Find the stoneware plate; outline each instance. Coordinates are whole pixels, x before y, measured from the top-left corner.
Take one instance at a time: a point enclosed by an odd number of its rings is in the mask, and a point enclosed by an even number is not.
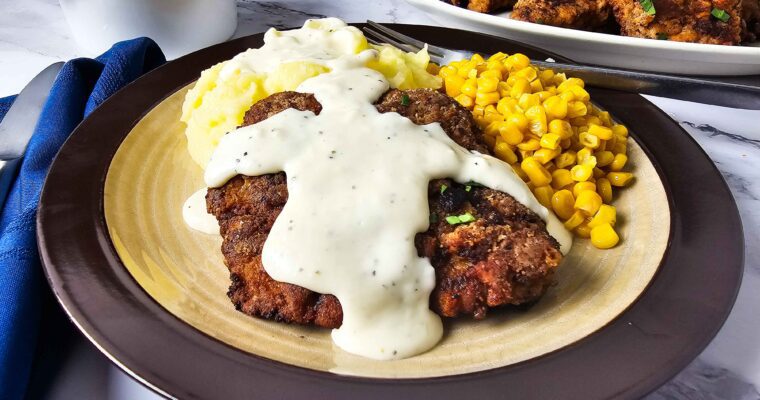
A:
[[[485,14],[452,5],[450,1],[438,0],[406,0],[411,4],[422,10],[441,23],[455,23],[459,26],[464,25],[477,31],[485,32],[541,47],[573,59],[578,62],[676,74],[705,75],[760,75],[760,42],[738,46],[724,46],[627,37],[617,35],[563,28],[514,20],[510,18],[511,12],[500,12],[493,14]]]
[[[406,360],[381,362],[350,355],[333,346],[328,330],[299,327],[251,318],[236,311],[226,296],[229,279],[219,250],[221,238],[192,231],[182,222],[181,207],[186,197],[203,184],[201,171],[187,155],[183,124],[178,121],[185,92],[203,69],[262,43],[262,35],[253,35],[196,52],[153,71],[110,98],[75,131],[54,162],[44,190],[38,215],[38,239],[48,279],[63,307],[86,336],[114,362],[144,384],[163,395],[182,398],[442,398],[474,398],[489,397],[586,399],[642,396],[668,380],[696,356],[717,332],[731,309],[741,278],[743,239],[737,208],[720,174],[695,142],[662,112],[638,95],[592,89],[592,99],[630,128],[629,153],[636,183],[616,195],[622,244],[609,251],[597,251],[585,240],[578,240],[560,268],[555,286],[531,308],[498,310],[481,322],[464,319],[446,321],[446,334],[439,345],[427,353]],[[399,25],[394,28],[434,44],[483,52],[522,52],[532,57],[562,57],[517,43],[485,35],[441,28]]]

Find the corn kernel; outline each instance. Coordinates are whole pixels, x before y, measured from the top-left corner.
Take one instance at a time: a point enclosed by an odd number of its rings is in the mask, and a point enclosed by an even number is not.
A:
[[[522,161],[521,166],[530,179],[532,183],[537,186],[545,186],[550,184],[552,179],[551,175],[543,166],[540,162],[531,157],[527,157]]]
[[[502,52],[498,52],[496,53],[495,53],[488,58],[488,61],[501,61],[507,58],[509,56],[508,55]]]
[[[620,171],[623,169],[627,162],[628,158],[625,154],[621,153],[617,153],[619,154],[615,154],[613,160],[610,165],[610,170],[613,171]]]
[[[612,129],[602,126],[590,121],[590,125],[589,128],[588,133],[595,136],[600,139],[607,140],[611,139],[613,135]]]
[[[594,191],[590,190],[583,190],[576,196],[576,200],[574,206],[575,208],[584,212],[587,216],[591,216],[596,214],[602,204],[602,200],[599,194]]]
[[[524,78],[520,77],[515,77],[514,85],[513,83],[510,92],[510,97],[515,99],[519,99],[523,94],[531,92],[530,87],[529,81]],[[510,77],[511,80],[513,77]]]
[[[496,108],[498,112],[505,116],[507,116],[516,113],[521,113],[522,111],[517,104],[517,100],[512,98],[506,97],[502,97],[497,103]]]
[[[607,178],[612,186],[619,187],[624,187],[630,184],[633,178],[633,174],[626,172],[611,172],[607,174]]]
[[[586,165],[577,165],[571,168],[571,175],[574,180],[580,182],[587,181],[591,176],[594,168]]]
[[[597,179],[604,178],[606,174],[606,172],[601,169],[597,167],[595,167],[594,169],[593,167],[593,171],[592,175],[594,179]]]
[[[445,86],[447,95],[451,97],[455,97],[461,93],[461,88],[465,82],[464,78],[461,77],[455,74],[447,76],[444,79]]]
[[[534,152],[535,151],[531,150],[518,149],[518,152],[521,160],[523,160],[533,156]]]
[[[471,109],[473,108],[474,104],[474,99],[464,94],[461,94],[457,96],[456,95],[455,99],[459,104],[466,108]]]
[[[478,91],[476,95],[476,99],[475,100],[476,104],[483,105],[483,106],[491,104],[495,104],[499,101],[500,97],[498,93],[494,92],[486,92],[486,93]]]
[[[613,161],[615,156],[612,152],[608,151],[599,151],[595,153],[595,156],[597,160],[597,166],[600,167],[604,167],[611,164]]]
[[[483,140],[490,148],[494,148],[494,147],[496,143],[496,138],[493,136],[487,135],[485,134],[481,136]]]
[[[589,223],[589,227],[593,228],[602,224],[609,224],[610,226],[614,226],[616,222],[616,208],[610,205],[602,204],[597,212],[594,216]]]
[[[571,165],[575,163],[576,158],[576,154],[573,150],[568,150],[558,156],[555,162],[558,168],[564,168]]]
[[[543,87],[542,83],[539,79],[535,79],[530,82],[530,85],[532,92],[537,94],[540,93],[544,93],[543,91]]]
[[[578,197],[582,191],[587,191],[585,190],[594,191],[596,190],[596,184],[592,182],[585,181],[583,182],[579,182],[574,184],[573,188],[572,189],[574,197]]]
[[[438,75],[445,79],[446,78],[452,76],[457,75],[457,68],[451,65],[448,65],[443,67],[439,69]]]
[[[589,227],[587,222],[582,223],[582,224],[575,228],[574,232],[580,237],[585,238],[589,238],[590,236],[591,228]]]
[[[581,211],[575,211],[570,218],[565,221],[564,225],[566,229],[571,230],[573,230],[584,222],[586,217]]]
[[[520,129],[512,121],[506,121],[508,122],[501,123],[498,128],[498,132],[504,141],[511,145],[515,145],[520,144],[523,140],[524,136]]]
[[[461,89],[461,93],[473,98],[476,96],[477,92],[477,83],[476,79],[472,78],[468,78],[462,85],[460,91]]]
[[[523,110],[527,110],[531,107],[540,104],[540,100],[537,94],[524,93],[519,97],[518,104]]]
[[[560,147],[564,150],[570,149],[572,142],[570,138],[565,138],[560,141]]]
[[[554,150],[558,148],[560,140],[560,136],[551,133],[547,133],[541,137],[540,142],[541,147]]]
[[[539,72],[539,78],[544,84],[545,85],[551,84],[554,73],[552,70],[548,69],[544,69]]]
[[[522,150],[527,150],[534,151],[540,149],[540,144],[539,140],[535,139],[531,139],[529,140],[524,142],[517,145],[518,148]]]
[[[528,176],[521,167],[519,163],[515,163],[511,164],[511,166],[516,175],[518,175],[524,182],[528,182],[529,181],[529,177]]]
[[[478,64],[481,63],[483,63],[485,61],[482,55],[476,53],[471,57],[471,61],[472,61]]]
[[[581,79],[572,77],[573,78],[568,78],[559,84],[558,89],[561,91],[570,90],[572,86],[576,86],[582,88],[586,87],[585,86],[585,82]]]
[[[626,137],[628,136],[628,130],[626,126],[619,124],[617,124],[612,126],[612,130],[615,135]]]
[[[505,65],[509,66],[513,70],[522,70],[530,65],[530,59],[525,55],[518,53],[516,53],[506,58]]]
[[[551,202],[551,207],[557,215],[560,218],[564,220],[570,219],[575,212],[574,207],[574,197],[569,190],[559,190],[552,195]]]
[[[564,101],[568,103],[568,105],[576,100],[575,96],[572,91],[564,91],[566,92],[562,92],[557,96],[560,98]]]
[[[480,78],[490,78],[495,80],[494,84],[494,90],[496,90],[496,87],[503,76],[501,72],[503,70],[503,66],[499,63],[493,64],[499,66],[493,69],[488,63],[486,66],[486,70],[479,74]],[[480,84],[481,86],[480,80],[477,81],[480,88]]]
[[[591,134],[588,132],[581,132],[579,135],[579,140],[582,145],[589,148],[594,149],[598,148],[600,144],[600,138]]]
[[[507,122],[515,125],[519,130],[523,131],[528,128],[529,122],[527,118],[523,114],[519,113],[512,113],[506,119]]]
[[[477,79],[477,91],[485,93],[496,92],[499,80],[499,78],[492,77],[488,76],[482,76]]]
[[[494,154],[500,159],[510,164],[517,162],[517,157],[513,150],[509,146],[506,142],[498,142],[494,147]]]
[[[592,244],[596,247],[602,249],[608,249],[614,247],[619,241],[619,236],[615,231],[610,224],[601,224],[591,229],[590,234]]]
[[[548,186],[541,186],[534,188],[533,192],[536,198],[539,202],[541,204],[545,207],[551,209],[552,207],[552,196],[554,195],[554,191],[552,187]]]
[[[559,150],[542,148],[535,151],[532,157],[542,164],[547,164],[560,154]]]
[[[535,105],[526,110],[525,113],[526,118],[529,120],[529,131],[536,135],[541,136],[547,132],[547,120],[545,111],[542,105]]]
[[[613,193],[611,185],[608,179],[604,178],[599,178],[596,182],[597,187],[597,191],[603,199],[603,202],[608,204],[612,202]]]
[[[558,168],[551,172],[552,176],[552,186],[556,189],[560,189],[572,184],[575,184],[575,182],[572,178],[569,170],[562,168]]]
[[[568,107],[568,111],[567,116],[570,118],[574,118],[584,116],[587,114],[587,107],[583,102],[579,101],[570,101]]]
[[[567,115],[568,111],[568,102],[564,99],[558,96],[553,96],[545,100],[543,104],[547,114],[547,117],[551,119],[560,120],[564,119]]]

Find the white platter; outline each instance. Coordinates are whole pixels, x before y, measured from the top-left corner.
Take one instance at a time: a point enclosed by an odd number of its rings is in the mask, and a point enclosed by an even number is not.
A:
[[[699,44],[637,38],[562,28],[512,20],[509,12],[493,14],[484,14],[457,7],[440,0],[407,0],[407,2],[426,12],[433,18],[446,26],[452,23],[478,31],[534,45],[567,57],[577,62],[667,73],[698,75],[749,75],[760,74],[760,42],[741,46],[728,46]]]

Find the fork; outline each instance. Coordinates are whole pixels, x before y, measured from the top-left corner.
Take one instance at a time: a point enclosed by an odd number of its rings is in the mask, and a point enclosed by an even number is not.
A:
[[[532,64],[542,69],[548,69],[583,79],[589,86],[677,99],[734,108],[760,110],[760,87],[749,84],[717,81],[697,78],[634,71],[622,69],[536,60],[531,60]],[[472,57],[475,53],[471,51],[450,49],[428,44],[372,21],[368,20],[366,26],[362,28],[369,42],[377,45],[386,43],[404,51],[417,52],[426,47],[432,62],[441,65],[454,61]]]

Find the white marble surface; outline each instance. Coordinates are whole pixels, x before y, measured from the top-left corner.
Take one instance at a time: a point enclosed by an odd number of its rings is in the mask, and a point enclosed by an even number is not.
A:
[[[760,165],[760,111],[735,110],[659,98],[650,98],[690,133],[717,164],[732,190],[741,212],[747,244],[744,280],[735,306],[725,325],[705,351],[685,370],[669,383],[651,395],[648,399],[730,399],[753,400],[760,399],[760,321],[757,310],[760,303]],[[38,71],[55,61],[90,55],[79,50],[71,38],[57,0],[0,0],[0,97],[18,92]],[[401,0],[297,0],[263,1],[239,0],[239,24],[236,37],[258,32],[270,26],[283,27],[300,25],[304,19],[326,15],[341,17],[348,21],[359,22],[369,18],[382,22],[397,22],[435,25],[434,21]],[[111,365],[87,343],[79,345],[68,366],[53,383],[50,398],[152,399],[158,397],[132,381]],[[97,382],[98,390],[92,389],[92,382]],[[71,382],[82,382],[79,386]]]

